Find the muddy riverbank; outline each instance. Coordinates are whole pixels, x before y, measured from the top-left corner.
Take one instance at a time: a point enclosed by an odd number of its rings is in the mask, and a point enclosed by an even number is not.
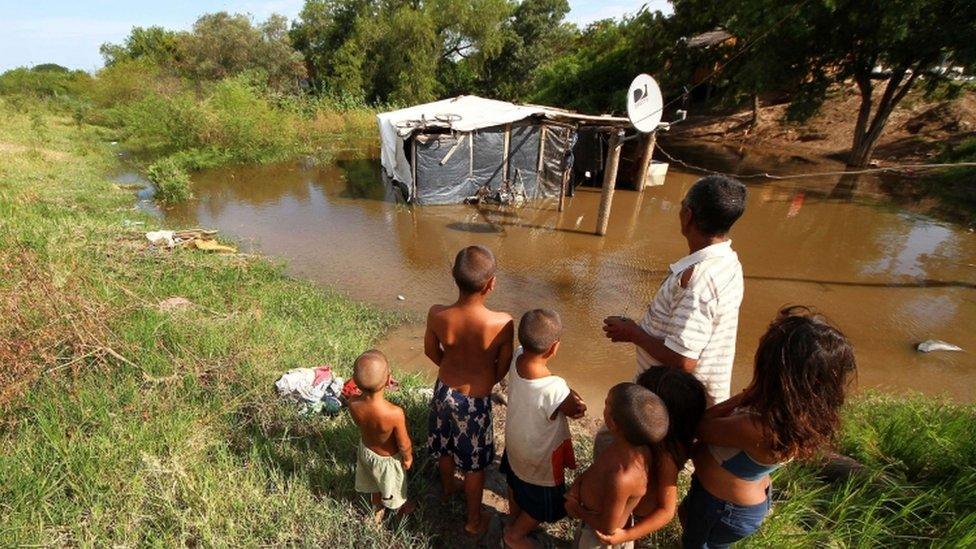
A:
[[[599,196],[597,190],[581,189],[560,215],[552,203],[531,203],[519,209],[465,206],[411,207],[393,202],[379,180],[378,163],[367,148],[320,168],[291,164],[226,169],[198,174],[194,187],[197,199],[166,213],[172,224],[214,227],[239,238],[246,246],[286,259],[290,273],[338,289],[355,298],[422,318],[430,304],[453,300],[455,292],[449,273],[450,261],[458,248],[473,243],[489,245],[500,258],[499,284],[490,304],[517,315],[541,305],[558,309],[566,326],[563,347],[553,366],[591,402],[599,403],[608,387],[634,373],[633,349],[606,341],[600,329],[602,318],[613,313],[640,317],[671,263],[687,253],[676,222],[680,199],[698,175],[672,168],[665,185],[642,192],[618,191],[606,238],[592,236]],[[838,176],[749,184],[748,210],[731,235],[746,272],[746,294],[742,309],[733,384],[736,389],[748,382],[754,344],[778,308],[788,302],[814,305],[836,321],[853,338],[860,363],[859,385],[898,392],[913,390],[971,402],[976,375],[971,352],[919,354],[912,348],[916,342],[934,337],[976,350],[976,336],[968,327],[976,324],[976,236],[963,228],[906,211],[886,198],[881,179],[861,178],[854,184]],[[380,343],[397,368],[434,374],[422,352],[422,324],[407,323]],[[796,171],[806,167],[785,157],[749,158],[756,166]]]

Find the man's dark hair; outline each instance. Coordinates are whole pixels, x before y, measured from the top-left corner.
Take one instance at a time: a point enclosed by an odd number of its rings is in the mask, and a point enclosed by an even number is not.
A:
[[[736,179],[720,175],[711,175],[699,179],[688,191],[682,203],[692,212],[692,221],[701,233],[707,236],[720,236],[727,233],[744,212],[746,203],[746,186]]]
[[[482,291],[491,278],[495,275],[496,263],[493,253],[486,247],[478,245],[465,247],[457,253],[454,263],[452,273],[459,290],[467,295]]]
[[[664,439],[668,432],[669,422],[667,409],[661,398],[649,390],[634,383],[625,382],[612,387],[609,394],[610,416],[620,433],[627,442],[635,446],[656,444]]]
[[[518,339],[525,351],[537,354],[545,353],[556,342],[560,339],[562,328],[561,318],[555,311],[548,309],[535,309],[525,313],[521,318],[518,329]]]
[[[669,421],[668,431],[663,445],[679,469],[689,457],[697,426],[706,409],[706,391],[704,385],[691,373],[665,366],[652,366],[638,376],[636,383],[649,390],[661,398],[668,411]]]

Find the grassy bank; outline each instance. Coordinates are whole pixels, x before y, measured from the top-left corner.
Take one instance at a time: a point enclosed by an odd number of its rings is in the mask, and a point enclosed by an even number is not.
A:
[[[398,320],[392,316],[284,276],[280,266],[256,257],[207,255],[189,250],[162,252],[148,250],[141,233],[156,222],[133,209],[132,193],[116,188],[105,175],[114,167],[113,129],[80,123],[68,113],[37,107],[27,111],[0,98],[0,419],[0,545],[208,545],[467,546],[460,536],[460,502],[444,506],[423,498],[419,515],[400,525],[374,526],[363,518],[361,503],[353,491],[352,470],[356,433],[348,418],[304,418],[272,395],[271,382],[287,368],[330,362],[347,375],[349,361]],[[976,523],[976,446],[969,430],[976,420],[975,407],[872,396],[859,399],[850,407],[840,449],[865,464],[865,473],[846,482],[825,482],[816,468],[794,463],[778,474],[776,513],[748,546],[972,545]],[[415,445],[423,446],[424,403],[402,391],[397,397],[407,406]],[[410,486],[414,494],[425,493],[433,470],[421,452]],[[195,305],[179,311],[163,311],[158,302],[173,296],[187,297]],[[673,524],[648,543],[672,544],[679,529]]]
[[[189,172],[231,164],[276,162],[304,156],[327,162],[340,149],[361,138],[375,135],[377,106],[367,104],[360,98],[334,97],[294,91],[286,94],[269,86],[258,74],[246,73],[215,80],[188,80],[147,61],[125,61],[106,67],[93,76],[82,72],[18,69],[0,74],[0,94],[14,111],[29,115],[42,111],[52,111],[71,119],[77,125],[98,126],[142,167],[156,187],[158,201],[177,202],[189,197]]]

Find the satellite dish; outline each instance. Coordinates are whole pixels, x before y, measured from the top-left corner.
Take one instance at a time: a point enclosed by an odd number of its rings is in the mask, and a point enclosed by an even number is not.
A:
[[[654,131],[657,127],[661,120],[663,111],[663,101],[660,89],[654,78],[646,74],[640,74],[633,81],[628,90],[627,105],[628,118],[634,127],[640,132],[647,133]]]

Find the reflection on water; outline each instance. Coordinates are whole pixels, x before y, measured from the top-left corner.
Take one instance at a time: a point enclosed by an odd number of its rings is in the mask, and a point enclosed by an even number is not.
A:
[[[595,404],[609,386],[633,375],[633,349],[602,338],[601,319],[612,313],[640,317],[671,263],[688,252],[676,222],[681,197],[698,176],[671,169],[666,184],[643,192],[617,191],[606,238],[593,237],[599,190],[581,188],[560,214],[553,203],[531,203],[519,209],[465,206],[411,207],[394,203],[380,180],[377,159],[341,159],[332,165],[314,168],[291,164],[218,170],[195,177],[196,200],[166,214],[179,224],[217,228],[264,252],[286,258],[291,272],[384,307],[402,307],[422,315],[431,303],[452,301],[455,293],[448,269],[457,249],[476,242],[493,248],[500,261],[499,283],[490,305],[519,315],[532,307],[549,306],[560,311],[567,329],[554,367]],[[912,345],[927,338],[941,339],[976,350],[976,237],[962,229],[881,205],[876,179],[829,177],[750,185],[747,212],[731,234],[746,272],[746,294],[742,309],[733,387],[740,388],[749,380],[753,350],[762,331],[780,306],[790,303],[813,304],[837,322],[853,339],[860,365],[859,386],[949,394],[959,400],[972,400],[976,369],[971,352],[916,354]],[[410,325],[394,332],[381,346],[400,368],[434,372],[422,352],[422,326]],[[771,158],[761,171],[809,170],[792,162]],[[738,166],[744,172],[761,170],[755,158],[752,165]]]

